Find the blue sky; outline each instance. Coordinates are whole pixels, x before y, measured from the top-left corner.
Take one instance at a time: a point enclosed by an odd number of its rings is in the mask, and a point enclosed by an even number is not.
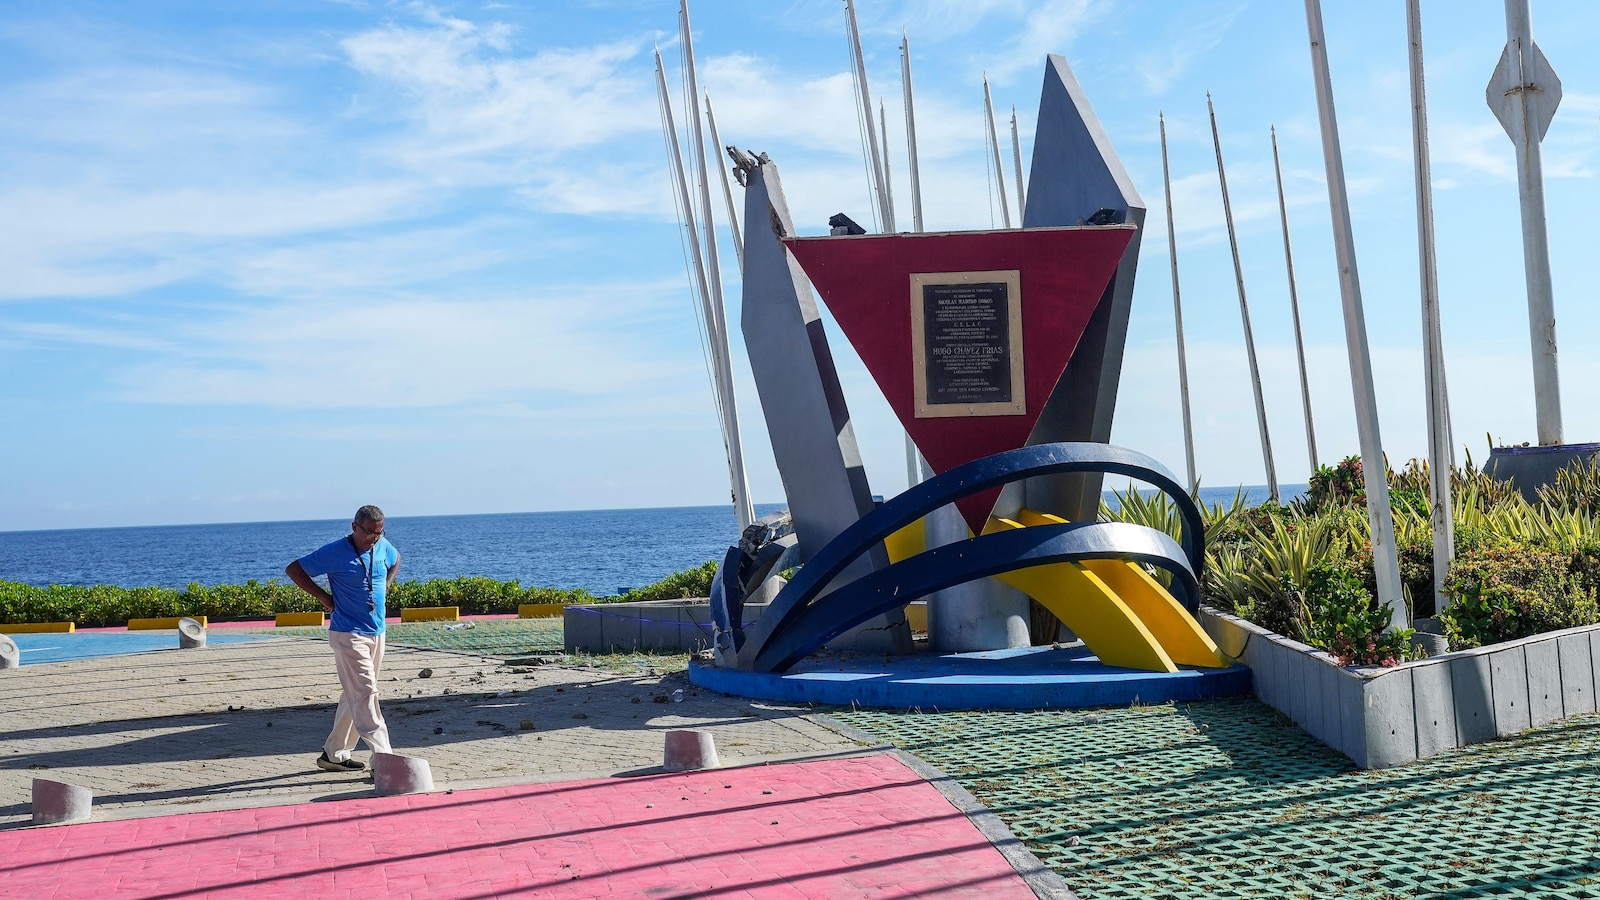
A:
[[[723,503],[727,479],[671,203],[654,94],[651,47],[659,42],[676,76],[675,1],[618,0],[564,3],[96,2],[11,0],[0,24],[0,530],[332,517],[371,501],[401,515]],[[1283,156],[1319,446],[1326,463],[1357,448],[1304,20],[1300,3],[1067,0],[859,1],[871,86],[887,100],[901,222],[909,222],[897,47],[902,26],[912,37],[925,206],[930,230],[984,228],[998,220],[983,154],[981,75],[987,70],[1001,109],[1018,108],[1027,158],[1046,52],[1068,56],[1150,208],[1114,440],[1183,468],[1156,119],[1167,113],[1201,479],[1212,486],[1264,480],[1204,98],[1215,94],[1281,481],[1304,481],[1307,468],[1267,129],[1276,124]],[[1505,40],[1500,0],[1424,2],[1444,327],[1457,441],[1482,459],[1486,433],[1511,444],[1535,437],[1513,150],[1484,102],[1484,87]],[[724,141],[773,155],[801,229],[819,233],[834,211],[870,220],[839,0],[703,1],[693,7],[703,87],[713,95]],[[1396,462],[1425,452],[1404,4],[1345,0],[1325,6],[1386,449]],[[1600,4],[1536,2],[1534,33],[1565,85],[1565,98],[1544,145],[1567,440],[1600,440],[1594,393],[1600,316],[1589,271],[1600,199]],[[901,432],[868,376],[834,329],[834,345],[874,491],[892,495],[905,487]],[[747,367],[740,358],[741,413],[754,496],[783,500]],[[737,336],[738,270],[724,241],[726,291]]]

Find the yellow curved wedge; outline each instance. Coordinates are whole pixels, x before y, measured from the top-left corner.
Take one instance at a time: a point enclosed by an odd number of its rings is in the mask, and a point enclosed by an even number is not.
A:
[[[1177,672],[1177,666],[1152,633],[1126,604],[1093,572],[1076,562],[1063,562],[1016,570],[995,576],[1003,582],[1027,594],[1060,618],[1104,664],[1114,666],[1161,672]],[[985,533],[1024,526],[1013,520],[991,518]]]
[[[1123,560],[1085,560],[1081,563],[1096,575],[1125,603],[1156,638],[1172,660],[1179,664],[1200,667],[1225,668],[1233,664],[1217,647],[1199,624],[1175,598],[1139,564]],[[1066,522],[1059,516],[1022,509],[1018,519],[1026,526]]]
[[[890,563],[896,563],[922,552],[926,549],[925,519],[919,518],[888,536],[884,542]]]

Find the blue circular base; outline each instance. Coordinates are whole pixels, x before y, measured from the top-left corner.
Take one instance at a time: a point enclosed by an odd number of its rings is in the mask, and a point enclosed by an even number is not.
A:
[[[1075,645],[950,654],[922,653],[898,657],[832,654],[807,658],[787,673],[750,672],[690,662],[689,680],[700,687],[747,698],[848,706],[953,710],[1075,708],[1214,699],[1247,694],[1251,689],[1251,671],[1241,664],[1224,669],[1185,668],[1176,673],[1155,673],[1103,665],[1086,647]]]

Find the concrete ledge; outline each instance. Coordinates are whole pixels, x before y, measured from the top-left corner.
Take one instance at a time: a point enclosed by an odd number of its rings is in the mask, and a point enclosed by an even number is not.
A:
[[[75,633],[75,622],[49,622],[47,623],[10,624],[0,624],[0,634],[71,633]]]
[[[422,607],[402,608],[401,613],[401,622],[440,621],[458,621],[460,617],[459,607]]]
[[[319,627],[326,624],[325,612],[317,611],[315,612],[293,612],[279,613],[275,615],[275,627],[304,627],[308,626]]]
[[[518,606],[518,618],[553,618],[562,616],[567,604],[555,603],[544,603],[542,604],[522,604]]]
[[[208,627],[207,616],[181,616],[178,617],[138,618],[129,620],[126,627],[128,631],[141,630],[168,630],[177,629],[183,619],[192,619],[197,622],[203,627]]]
[[[1596,711],[1596,690],[1600,685],[1600,625],[1557,631],[1515,641],[1441,655],[1388,668],[1342,667],[1328,654],[1283,637],[1236,617],[1202,606],[1200,622],[1219,647],[1251,668],[1256,695],[1322,742],[1348,756],[1361,768],[1384,768],[1520,732],[1574,715]]]
[[[643,651],[692,652],[711,648],[713,630],[708,601],[703,598],[604,604],[568,605],[563,610],[564,645],[566,652],[602,653]],[[766,604],[748,604],[744,606],[745,627],[749,627],[766,608]]]

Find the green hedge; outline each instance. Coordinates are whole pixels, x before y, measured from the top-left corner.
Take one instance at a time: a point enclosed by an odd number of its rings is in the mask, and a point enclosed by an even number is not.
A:
[[[212,620],[272,618],[278,612],[313,612],[321,608],[315,600],[291,584],[274,580],[264,583],[252,580],[242,585],[190,586],[182,590],[152,587],[76,586],[53,585],[45,588],[0,580],[0,623],[72,622],[84,627],[120,625],[133,618],[188,616],[204,616]],[[585,591],[522,586],[519,582],[477,577],[396,582],[387,599],[387,611],[391,616],[408,607],[458,606],[463,614],[515,613],[520,604],[613,602],[707,596],[715,565],[709,562],[703,566],[673,574],[660,581],[614,597],[596,597]]]

